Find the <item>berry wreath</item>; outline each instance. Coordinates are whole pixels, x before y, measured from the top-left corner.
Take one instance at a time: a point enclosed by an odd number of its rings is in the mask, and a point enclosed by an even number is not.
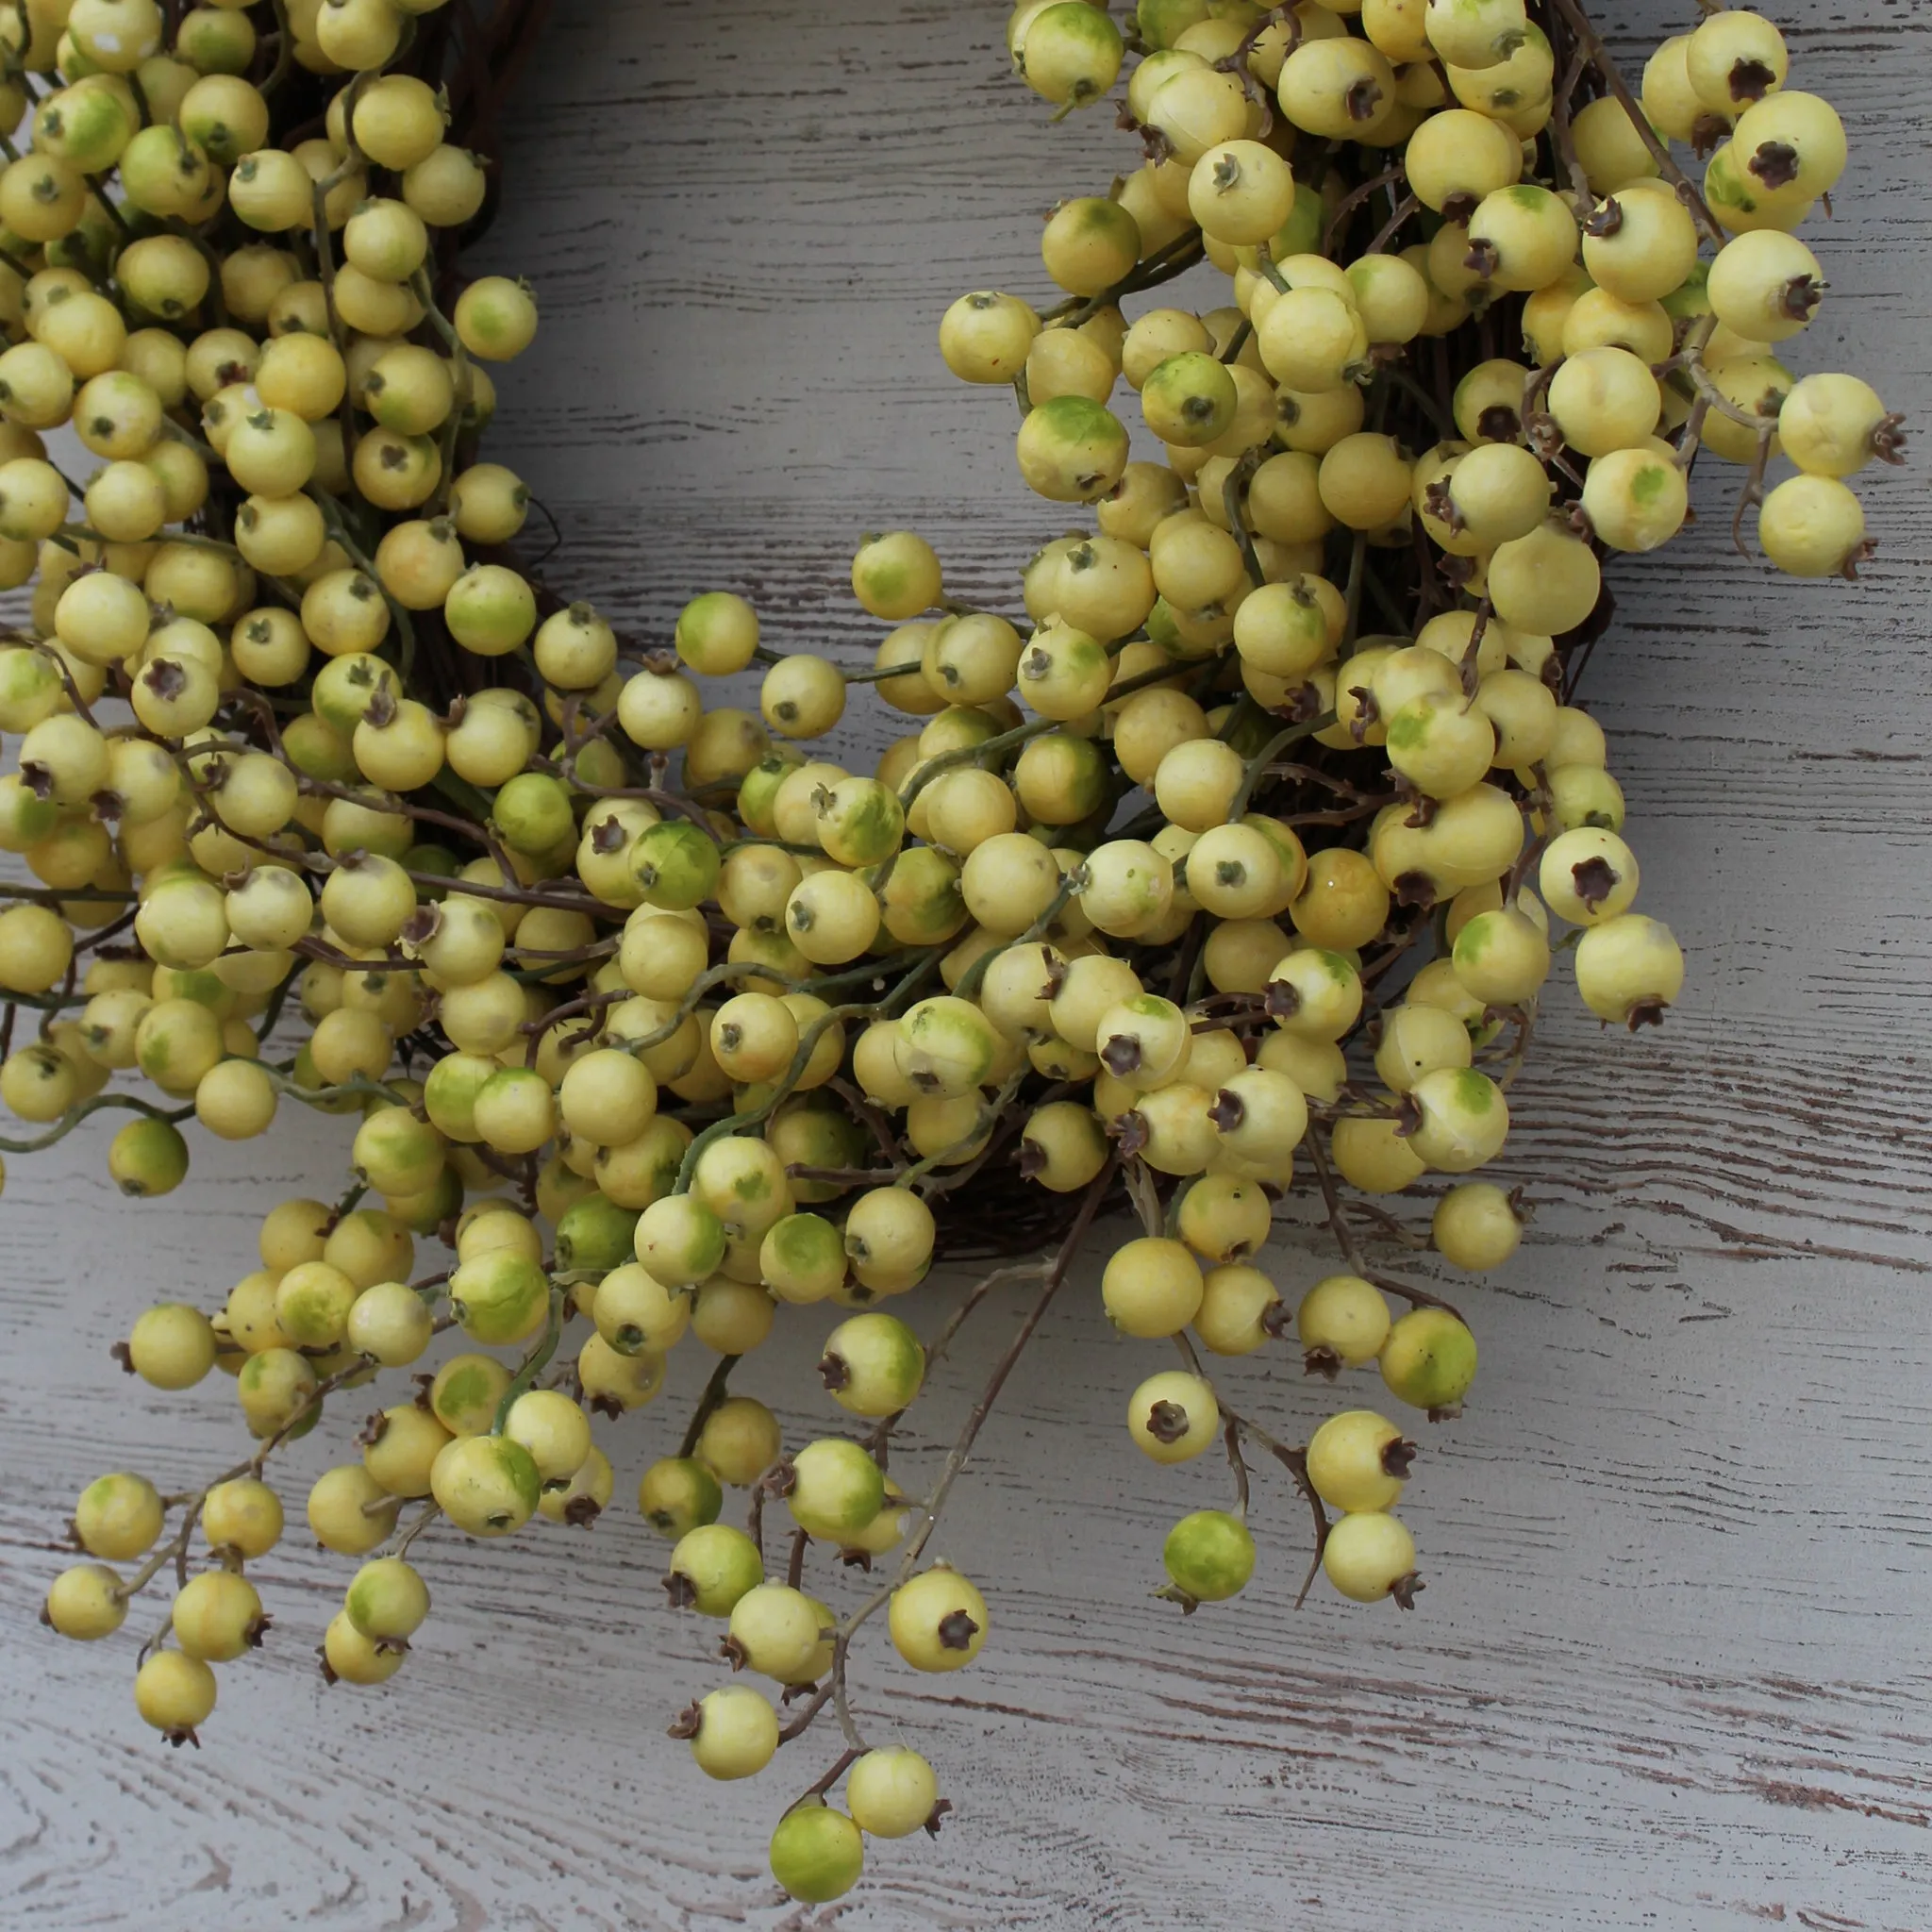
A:
[[[1474,1274],[1513,1254],[1526,1204],[1489,1179],[1557,955],[1591,1012],[1631,1028],[1663,1020],[1685,976],[1674,936],[1646,914],[1602,729],[1571,700],[1612,608],[1601,564],[1677,534],[1697,455],[1739,467],[1764,556],[1793,575],[1852,575],[1871,550],[1849,475],[1902,456],[1901,424],[1858,377],[1785,367],[1825,287],[1798,228],[1845,166],[1845,130],[1757,13],[1713,12],[1625,80],[1576,0],[1366,0],[1358,11],[1145,0],[1125,24],[1086,0],[1023,0],[1007,28],[1014,74],[1062,115],[1117,98],[1128,172],[1052,209],[1041,241],[1051,307],[989,289],[958,296],[937,323],[947,368],[1018,397],[1017,469],[1035,494],[1093,519],[1026,561],[1013,615],[954,602],[932,547],[903,529],[859,541],[851,592],[887,630],[868,669],[768,645],[753,605],[728,588],[694,596],[667,641],[631,640],[544,580],[520,478],[481,457],[499,364],[538,336],[533,291],[460,265],[495,213],[503,103],[541,44],[544,0],[278,0],[262,5],[18,0],[0,9],[8,125],[25,124],[0,186],[0,583],[30,591],[0,656],[0,846],[24,862],[0,893],[0,1094],[27,1154],[117,1108],[108,1171],[132,1200],[184,1182],[189,1124],[231,1141],[270,1134],[283,1101],[343,1116],[353,1178],[337,1201],[283,1200],[222,1307],[157,1306],[116,1353],[163,1391],[229,1374],[255,1449],[182,1493],[116,1472],[82,1490],[42,1620],[66,1638],[105,1639],[172,1572],[173,1607],[137,1654],[136,1707],[171,1742],[199,1742],[218,1680],[269,1628],[249,1568],[283,1532],[268,1464],[344,1395],[441,1350],[308,1491],[309,1529],[357,1568],[320,1646],[328,1681],[373,1686],[399,1671],[430,1607],[417,1540],[591,1524],[615,1493],[604,1427],[657,1399],[686,1334],[717,1363],[639,1491],[675,1607],[719,1620],[732,1674],[670,1724],[711,1777],[750,1776],[792,1741],[837,1732],[829,1767],[776,1810],[772,1873],[803,1902],[849,1890],[873,1839],[935,1829],[947,1804],[924,1756],[867,1741],[847,1692],[855,1641],[879,1611],[905,1663],[945,1674],[980,1654],[988,1602],[926,1547],[983,1422],[1103,1212],[1139,1219],[1100,1274],[1114,1327],[1174,1351],[1131,1396],[1127,1433],[1158,1463],[1225,1450],[1233,1507],[1185,1515],[1166,1538],[1164,1595],[1191,1614],[1250,1580],[1250,1456],[1281,1465],[1314,1526],[1306,1584],[1408,1608],[1422,1584],[1399,1501],[1418,1447],[1376,1411],[1344,1408],[1295,1444],[1232,1407],[1204,1361],[1287,1344],[1317,1377],[1375,1368],[1394,1403],[1446,1422],[1474,1382],[1476,1341],[1456,1307],[1373,1257],[1420,1248]],[[1028,1307],[949,1451],[907,1490],[887,1474],[895,1427],[992,1287],[1024,1282]],[[817,1372],[859,1432],[786,1447],[770,1408],[728,1384],[786,1305],[842,1306]],[[1287,1299],[1257,1259],[1282,1195],[1302,1186],[1333,1237],[1339,1270]],[[909,727],[865,774],[823,746],[863,685]],[[967,1258],[1000,1265],[947,1300],[926,1340],[886,1304]],[[1141,300],[1204,264],[1228,280],[1222,307]],[[1441,1175],[1425,1237],[1377,1202]],[[96,460],[79,484],[49,459],[58,434]],[[757,716],[704,692],[759,675]],[[783,1507],[790,1537],[768,1580],[766,1512]],[[419,1239],[453,1258],[417,1275]]]

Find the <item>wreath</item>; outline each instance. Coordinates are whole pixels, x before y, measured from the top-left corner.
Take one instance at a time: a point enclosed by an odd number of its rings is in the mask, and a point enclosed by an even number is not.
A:
[[[1109,1217],[1097,1294],[1116,1330],[1152,1344],[1124,1426],[1156,1462],[1225,1455],[1229,1506],[1180,1516],[1158,1556],[1180,1613],[1236,1597],[1257,1562],[1250,1474],[1273,1464],[1313,1544],[1304,1586],[1408,1609],[1424,1585],[1398,1502],[1477,1375],[1472,1326],[1407,1266],[1414,1250],[1473,1274],[1510,1258],[1527,1206],[1494,1164],[1557,956],[1590,1011],[1629,1028],[1664,1019],[1685,977],[1677,941],[1645,912],[1603,732],[1574,699],[1612,608],[1602,564],[1675,535],[1700,454],[1742,471],[1734,529],[1793,575],[1851,575],[1871,549],[1850,475],[1901,457],[1900,422],[1857,376],[1786,368],[1825,290],[1799,227],[1845,166],[1845,130],[1757,12],[1711,11],[1626,80],[1576,0],[1388,0],[1265,8],[1252,0],[1023,0],[1007,32],[1015,75],[1059,114],[1118,102],[1124,173],[1051,210],[1041,242],[1051,303],[988,289],[935,304],[940,353],[956,376],[1015,395],[1021,478],[1090,524],[1036,553],[1008,612],[959,604],[916,532],[863,536],[849,581],[883,632],[869,668],[787,647],[728,586],[694,595],[668,639],[629,639],[543,575],[524,482],[482,455],[499,365],[539,337],[532,290],[461,267],[496,207],[495,135],[546,8],[463,0],[10,0],[0,11],[9,125],[0,213],[0,585],[28,591],[0,655],[0,846],[25,862],[0,890],[0,1093],[28,1154],[114,1110],[107,1168],[132,1201],[182,1185],[194,1135],[267,1136],[285,1104],[341,1115],[349,1177],[339,1198],[278,1201],[242,1281],[143,1313],[116,1356],[161,1390],[225,1375],[254,1446],[182,1489],[111,1472],[81,1490],[42,1620],[66,1639],[105,1640],[138,1614],[134,1706],[168,1741],[199,1743],[225,1672],[270,1632],[254,1572],[284,1535],[283,1451],[350,1417],[305,1507],[314,1538],[355,1565],[319,1649],[330,1683],[381,1685],[424,1644],[438,1540],[587,1530],[643,1460],[637,1507],[666,1547],[666,1609],[718,1621],[722,1677],[670,1722],[703,1774],[738,1779],[783,1758],[770,1865],[793,1898],[827,1901],[858,1882],[866,1840],[939,1829],[941,1775],[858,1705],[874,1624],[916,1672],[973,1664],[999,1607],[935,1552],[943,1508],[1014,1364]],[[938,1464],[896,1457],[898,1424],[998,1291],[1020,1287],[1024,1312]],[[818,1366],[828,1432],[794,1444],[745,1383],[782,1305],[840,1307]],[[1213,1361],[1276,1349],[1351,1400],[1300,1442],[1229,1402]],[[1300,1188],[1333,1237],[1333,1273],[1303,1281],[1265,1250],[1277,1201]],[[840,719],[865,686],[905,726],[870,772],[837,762]],[[69,429],[97,467],[69,478],[42,439]]]

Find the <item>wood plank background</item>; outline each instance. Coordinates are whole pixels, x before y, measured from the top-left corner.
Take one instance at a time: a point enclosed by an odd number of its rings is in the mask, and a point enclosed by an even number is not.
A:
[[[1923,1604],[1932,1567],[1926,1062],[1932,1052],[1924,617],[1932,574],[1924,461],[1867,492],[1880,556],[1862,587],[1794,587],[1728,552],[1730,473],[1699,475],[1700,528],[1617,579],[1623,612],[1587,683],[1630,798],[1646,909],[1671,920],[1692,959],[1685,1003],[1660,1034],[1603,1036],[1561,994],[1522,1082],[1507,1169],[1543,1205],[1519,1257],[1472,1291],[1485,1366],[1468,1416],[1430,1435],[1406,1506],[1431,1585],[1414,1616],[1293,1598],[1307,1527],[1287,1488],[1262,1477],[1260,1575],[1241,1601],[1187,1621],[1149,1597],[1168,1521],[1222,1494],[1219,1459],[1161,1473],[1125,1443],[1118,1411],[1152,1357],[1105,1332],[1090,1271],[1024,1360],[936,1545],[988,1585],[995,1637],[972,1673],[918,1680],[872,1634],[857,1672],[864,1722],[928,1751],[958,1810],[939,1842],[881,1846],[858,1892],[815,1913],[780,1900],[761,1854],[776,1808],[823,1764],[815,1743],[749,1788],[705,1785],[662,1725],[715,1675],[714,1631],[662,1608],[661,1549],[625,1502],[640,1468],[673,1441],[707,1364],[681,1354],[666,1401],[611,1431],[620,1502],[595,1531],[424,1546],[438,1607],[406,1673],[382,1692],[325,1691],[310,1654],[348,1568],[291,1539],[260,1568],[276,1625],[265,1653],[229,1671],[200,1754],[160,1748],[129,1707],[130,1650],[63,1647],[30,1626],[74,1491],[99,1470],[139,1466],[174,1488],[229,1457],[238,1433],[224,1384],[173,1399],[121,1379],[104,1351],[150,1298],[215,1296],[251,1264],[258,1216],[284,1191],[333,1192],[349,1135],[341,1122],[287,1118],[268,1149],[198,1146],[192,1183],[164,1203],[124,1205],[103,1176],[104,1130],[13,1169],[0,1219],[6,1752],[0,1758],[0,1917],[19,1927],[260,1928],[1150,1926],[1922,1928],[1932,1922],[1932,1689]],[[508,143],[508,213],[476,265],[527,273],[544,307],[540,353],[505,374],[496,456],[525,472],[569,532],[549,577],[650,634],[698,587],[747,590],[781,643],[858,653],[876,638],[841,586],[859,529],[910,523],[933,536],[959,590],[1013,608],[1019,560],[1070,521],[1012,476],[1010,403],[950,382],[932,342],[944,302],[988,282],[1038,291],[1038,217],[1060,193],[1102,191],[1127,153],[1102,115],[1058,127],[1004,75],[994,0],[581,0],[559,8]],[[1857,368],[1922,421],[1932,399],[1932,207],[1925,195],[1932,38],[1904,0],[1779,6],[1799,79],[1841,104],[1855,162],[1817,245],[1833,288],[1798,366]],[[805,1315],[741,1374],[800,1440],[830,1420],[807,1374],[826,1323]],[[906,1441],[908,1470],[932,1467],[1013,1319],[1003,1302],[961,1351]],[[1297,1437],[1324,1411],[1281,1354],[1237,1365],[1242,1404]],[[1604,11],[1631,67],[1680,12],[1628,0]],[[354,1426],[347,1408],[289,1457],[291,1508]],[[1291,1206],[1269,1260],[1291,1293],[1323,1264]]]

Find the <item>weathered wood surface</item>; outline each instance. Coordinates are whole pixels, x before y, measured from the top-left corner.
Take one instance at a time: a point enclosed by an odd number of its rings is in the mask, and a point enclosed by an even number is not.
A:
[[[591,1534],[426,1547],[438,1610],[408,1671],[386,1692],[323,1691],[310,1653],[347,1567],[290,1541],[260,1568],[278,1625],[262,1656],[230,1671],[202,1753],[169,1754],[135,1723],[125,1690],[132,1647],[62,1647],[30,1626],[73,1491],[101,1469],[140,1466],[172,1488],[233,1453],[225,1390],[167,1399],[114,1374],[104,1350],[148,1298],[217,1292],[251,1263],[257,1217],[282,1191],[331,1192],[348,1136],[341,1123],[287,1118],[269,1151],[201,1148],[189,1188],[142,1209],[112,1196],[95,1133],[12,1172],[0,1225],[6,1357],[0,1879],[8,1925],[178,1927],[987,1926],[1922,1927],[1932,1922],[1932,1690],[1921,1607],[1928,1574],[1928,968],[1924,462],[1868,494],[1882,557],[1860,590],[1793,588],[1728,554],[1728,474],[1700,477],[1701,528],[1619,581],[1623,614],[1588,680],[1631,799],[1647,908],[1671,920],[1692,956],[1691,990],[1660,1036],[1601,1038],[1561,994],[1523,1081],[1507,1167],[1545,1205],[1522,1254],[1491,1285],[1459,1291],[1481,1329],[1485,1368],[1469,1416],[1431,1436],[1407,1507],[1432,1584],[1413,1617],[1292,1598],[1306,1557],[1299,1504],[1263,1475],[1263,1571],[1241,1605],[1186,1620],[1148,1599],[1165,1524],[1223,1492],[1219,1458],[1163,1474],[1133,1454],[1116,1419],[1150,1355],[1105,1334],[1090,1274],[1074,1282],[1016,1376],[936,1545],[990,1586],[995,1641],[971,1674],[916,1680],[871,1641],[857,1674],[865,1722],[928,1749],[958,1810],[939,1842],[881,1847],[861,1890],[817,1914],[785,1906],[762,1872],[763,1833],[831,1746],[745,1787],[705,1787],[661,1729],[673,1708],[715,1679],[714,1632],[660,1607],[661,1548],[625,1506]],[[1025,499],[1009,468],[1010,404],[950,383],[931,344],[939,308],[961,287],[1037,287],[1037,214],[1056,194],[1104,187],[1124,149],[1098,116],[1056,129],[999,72],[1000,8],[981,0],[834,0],[564,5],[517,115],[508,214],[487,263],[528,272],[544,300],[543,352],[505,375],[499,441],[570,532],[548,575],[647,632],[701,585],[751,590],[785,643],[870,645],[838,579],[858,529],[909,522],[934,535],[961,588],[1011,605],[1019,558],[1071,519]],[[1801,76],[1844,108],[1856,161],[1819,246],[1834,289],[1798,365],[1870,372],[1894,406],[1927,414],[1932,233],[1924,189],[1932,40],[1913,8],[1781,8]],[[932,1467],[1014,1317],[1007,1295],[964,1347],[907,1446],[907,1468]],[[806,1316],[743,1375],[798,1438],[827,1424],[806,1370],[824,1324]],[[1323,1401],[1278,1357],[1235,1368],[1242,1403],[1297,1436]],[[691,1357],[663,1404],[613,1433],[622,1490],[674,1436],[705,1365]],[[1272,1258],[1287,1286],[1320,1266],[1314,1236],[1285,1225]],[[1646,0],[1610,12],[1624,48],[1681,23]],[[346,1411],[288,1458],[306,1476],[341,1456]]]

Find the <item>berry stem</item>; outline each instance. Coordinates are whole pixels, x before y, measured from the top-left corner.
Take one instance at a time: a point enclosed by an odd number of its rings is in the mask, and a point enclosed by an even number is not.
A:
[[[499,1401],[490,1433],[500,1436],[503,1432],[510,1410],[517,1399],[533,1387],[538,1376],[552,1358],[560,1341],[566,1292],[553,1282],[550,1290],[548,1313],[542,1334],[526,1355]]]
[[[25,1154],[41,1151],[58,1142],[93,1113],[108,1109],[127,1110],[174,1124],[193,1116],[193,1104],[174,1109],[163,1109],[134,1095],[112,1092],[96,1095],[71,1108],[42,1135],[23,1140],[0,1136],[0,1153]],[[36,1002],[23,996],[15,996],[9,1004],[31,1005]]]
[[[701,1393],[698,1404],[681,1440],[677,1453],[680,1459],[692,1457],[705,1424],[726,1398],[731,1373],[741,1357],[727,1354],[720,1358]]]
[[[991,1373],[947,1457],[935,1488],[921,1507],[924,1521],[908,1539],[893,1581],[880,1587],[839,1625],[831,1669],[831,1686],[842,1730],[857,1748],[864,1749],[851,1718],[846,1687],[846,1667],[851,1638],[910,1576],[929,1540],[952,1488],[965,1465],[976,1438],[1012,1371],[1065,1280],[1120,1166],[1114,1155],[1085,1191],[1076,1218],[1046,1269],[1042,1287]],[[961,1308],[959,1323],[993,1283],[997,1276],[988,1278]],[[941,1340],[950,1341],[957,1324]]]
[[[1382,189],[1406,179],[1406,165],[1399,159],[1387,169],[1364,181],[1349,192],[1339,204],[1326,230],[1322,254],[1332,258],[1335,247],[1351,214]]]
[[[1333,1174],[1316,1129],[1311,1126],[1304,1141],[1324,1202],[1329,1224],[1343,1256],[1352,1272],[1388,1292],[1391,1292],[1414,1306],[1434,1307],[1463,1320],[1459,1310],[1447,1301],[1428,1291],[1412,1288],[1369,1268],[1343,1214]]]
[[[1551,0],[1554,7],[1574,33],[1615,98],[1624,107],[1633,129],[1707,237],[1720,249],[1727,238],[1699,190],[1687,177],[1670,154],[1669,145],[1657,135],[1603,41],[1577,0]]]

